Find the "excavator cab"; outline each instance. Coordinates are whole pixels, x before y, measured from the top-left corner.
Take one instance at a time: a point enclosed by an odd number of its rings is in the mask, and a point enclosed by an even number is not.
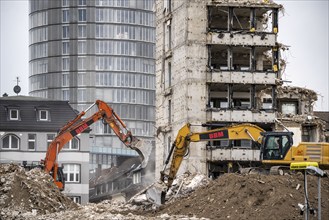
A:
[[[288,151],[293,144],[293,137],[292,139],[293,133],[291,132],[262,132],[261,135],[263,136],[261,152],[261,159],[266,160],[283,160],[286,155]]]

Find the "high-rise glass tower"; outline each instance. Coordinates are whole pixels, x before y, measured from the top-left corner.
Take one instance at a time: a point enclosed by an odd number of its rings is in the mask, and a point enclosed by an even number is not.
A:
[[[108,103],[125,122],[127,126],[135,136],[153,141],[154,136],[155,108],[155,17],[154,8],[155,0],[30,0],[30,69],[29,73],[30,95],[53,99],[68,100],[73,107],[79,111],[84,110],[98,99],[102,100]],[[125,148],[107,125],[97,121],[92,128],[90,163],[92,168],[100,164],[104,167],[115,165],[125,158],[131,156],[137,156],[136,152]]]

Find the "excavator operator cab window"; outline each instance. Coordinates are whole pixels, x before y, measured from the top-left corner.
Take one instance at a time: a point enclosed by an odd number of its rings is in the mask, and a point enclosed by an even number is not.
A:
[[[290,145],[291,147],[290,140],[290,139],[288,135],[270,135],[272,136],[267,136],[266,140],[265,138],[264,152],[264,156],[263,154],[264,159],[273,160],[279,160],[283,159],[289,149]]]

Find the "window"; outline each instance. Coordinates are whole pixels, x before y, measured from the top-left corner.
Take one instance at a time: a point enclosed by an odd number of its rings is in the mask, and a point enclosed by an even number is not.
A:
[[[56,135],[54,134],[47,134],[47,147],[49,147],[49,146],[53,140],[54,140]]]
[[[86,4],[86,0],[79,0],[78,3],[79,6],[85,6]]]
[[[265,109],[272,109],[273,107],[272,103],[272,99],[270,98],[263,98],[262,108]]]
[[[78,57],[78,70],[85,70],[86,69],[85,66],[85,59],[86,61],[85,57]]]
[[[36,134],[28,134],[28,150],[35,150],[36,148]]]
[[[65,87],[69,86],[69,73],[63,73],[62,76],[62,86]]]
[[[67,183],[79,183],[80,181],[80,165],[78,164],[64,164],[64,171],[63,169],[65,179]]]
[[[65,10],[63,10],[62,13],[62,22],[69,22],[69,10],[67,9]]]
[[[62,70],[69,70],[70,65],[70,61],[68,57],[64,57],[66,58],[62,58]]]
[[[67,101],[69,101],[70,97],[70,93],[69,89],[63,89],[62,92],[62,100]]]
[[[171,67],[171,63],[170,61],[166,61],[167,65],[166,63],[167,69],[165,71],[165,88],[167,88],[171,87],[171,80],[172,76]]]
[[[86,30],[86,25],[78,25],[78,37],[81,38],[86,38],[87,37]]]
[[[64,145],[63,149],[70,150],[79,150],[79,146],[80,140],[76,137],[73,138],[73,139],[68,142],[68,143]]]
[[[62,6],[69,6],[69,0],[62,0]]]
[[[9,119],[12,120],[19,120],[19,110],[17,109],[10,109],[9,112]]]
[[[87,49],[86,46],[86,41],[78,41],[78,54],[86,54]]]
[[[85,79],[86,73],[78,73],[78,84],[79,86],[84,85],[85,85]]]
[[[2,149],[19,149],[19,139],[16,135],[10,134],[6,135],[2,140]]]
[[[62,38],[69,38],[69,26],[63,26],[62,29]]]
[[[305,142],[316,142],[316,138],[315,138],[317,135],[316,126],[308,125],[302,125],[302,141]]]
[[[72,196],[70,197],[69,197],[72,201],[78,204],[81,204],[81,197],[79,196]]]
[[[70,50],[70,46],[68,41],[66,41],[62,43],[62,54],[66,55],[69,54]]]
[[[298,113],[297,106],[297,102],[284,102],[283,104],[282,102],[281,109],[281,113],[284,115],[290,115],[288,114],[296,115]]]
[[[78,21],[81,22],[81,21],[84,22],[87,20],[86,15],[86,9],[78,9]]]
[[[49,111],[47,110],[39,110],[39,120],[42,121],[48,121],[49,119]]]
[[[168,123],[171,124],[172,119],[171,118],[172,108],[172,104],[170,99],[168,102]]]
[[[86,90],[84,89],[78,89],[78,102],[82,102],[86,101]]]
[[[133,173],[133,184],[136,184],[141,183],[141,172],[135,172],[137,173]]]

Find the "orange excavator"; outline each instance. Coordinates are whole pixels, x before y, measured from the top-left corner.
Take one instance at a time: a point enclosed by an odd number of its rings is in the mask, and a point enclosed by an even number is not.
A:
[[[91,125],[97,121],[102,119],[106,123],[109,125],[116,135],[122,142],[125,146],[134,150],[138,153],[141,158],[142,162],[142,167],[146,166],[150,152],[150,148],[146,148],[141,144],[142,142],[137,138],[133,136],[124,123],[120,118],[113,110],[113,109],[104,102],[98,99],[96,102],[76,116],[73,120],[69,122],[64,126],[60,130],[55,138],[51,143],[48,148],[45,159],[40,162],[44,168],[44,170],[52,176],[54,180],[54,182],[60,190],[64,190],[65,182],[63,168],[58,166],[58,154],[62,149],[66,143],[67,143],[77,135],[81,133],[87,129]],[[81,118],[96,104],[99,110],[91,116],[85,119]]]

